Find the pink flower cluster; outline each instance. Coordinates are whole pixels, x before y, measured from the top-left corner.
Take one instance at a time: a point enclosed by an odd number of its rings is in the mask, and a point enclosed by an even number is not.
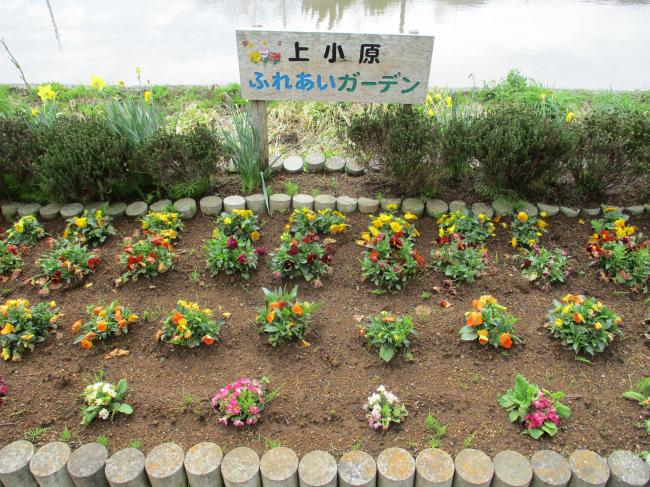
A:
[[[0,405],[2,405],[4,401],[4,399],[8,394],[8,388],[5,382],[4,381],[3,377],[0,376]]]
[[[524,418],[526,429],[534,429],[539,428],[543,425],[545,421],[550,421],[557,425],[559,424],[560,419],[555,408],[554,408],[551,400],[545,397],[543,392],[540,391],[538,399],[532,401],[533,412],[529,412]]]
[[[211,399],[212,408],[220,415],[218,422],[226,427],[230,421],[236,427],[242,427],[254,424],[258,421],[260,414],[264,407],[264,390],[258,381],[247,378],[240,378],[235,382],[222,387]]]

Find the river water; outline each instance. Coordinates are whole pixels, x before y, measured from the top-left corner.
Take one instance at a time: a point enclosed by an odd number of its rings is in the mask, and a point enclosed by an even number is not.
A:
[[[128,84],[137,84],[135,66],[141,66],[143,81],[159,84],[208,84],[239,81],[234,29],[258,26],[271,29],[393,33],[417,32],[436,36],[429,84],[438,86],[467,87],[503,77],[512,67],[547,85],[558,88],[631,89],[650,89],[650,0],[250,0],[0,0],[0,33],[22,66],[29,81],[35,83],[51,80],[69,84],[88,83],[91,74],[98,74],[113,84],[122,79]],[[4,53],[0,51],[0,83],[20,83],[18,73]]]

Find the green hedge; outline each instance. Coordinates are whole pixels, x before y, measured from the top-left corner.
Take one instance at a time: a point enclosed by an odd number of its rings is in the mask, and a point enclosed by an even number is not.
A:
[[[214,173],[217,163],[226,156],[224,148],[215,134],[205,127],[197,126],[185,133],[179,134],[161,129],[141,145],[135,147],[108,128],[102,119],[90,116],[82,118],[67,115],[60,117],[49,126],[30,124],[19,116],[0,118],[0,170],[2,174],[1,197],[29,201],[76,201],[115,200],[140,198],[149,193],[157,193],[177,198],[187,196],[197,197],[207,192],[211,186],[209,176]]]

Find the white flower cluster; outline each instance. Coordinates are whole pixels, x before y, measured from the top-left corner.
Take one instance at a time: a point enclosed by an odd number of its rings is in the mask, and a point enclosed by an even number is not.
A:
[[[117,394],[115,389],[112,384],[105,382],[97,382],[86,387],[84,391],[84,398],[86,403],[90,406],[105,406],[110,404]],[[108,411],[104,408],[99,414],[102,419],[106,419],[108,416]]]
[[[374,393],[369,396],[367,402],[364,406],[369,427],[375,430],[383,429],[387,430],[391,422],[400,422],[400,418],[407,415],[406,409],[400,402],[397,396],[390,391],[386,390],[385,385],[380,385]]]

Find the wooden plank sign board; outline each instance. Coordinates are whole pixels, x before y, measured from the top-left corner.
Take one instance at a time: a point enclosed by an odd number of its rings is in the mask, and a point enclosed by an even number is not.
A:
[[[434,40],[433,36],[407,35],[360,34],[325,32],[299,32],[252,30],[237,30],[236,34],[242,96],[251,100],[319,100],[415,104],[424,102],[427,91]]]

